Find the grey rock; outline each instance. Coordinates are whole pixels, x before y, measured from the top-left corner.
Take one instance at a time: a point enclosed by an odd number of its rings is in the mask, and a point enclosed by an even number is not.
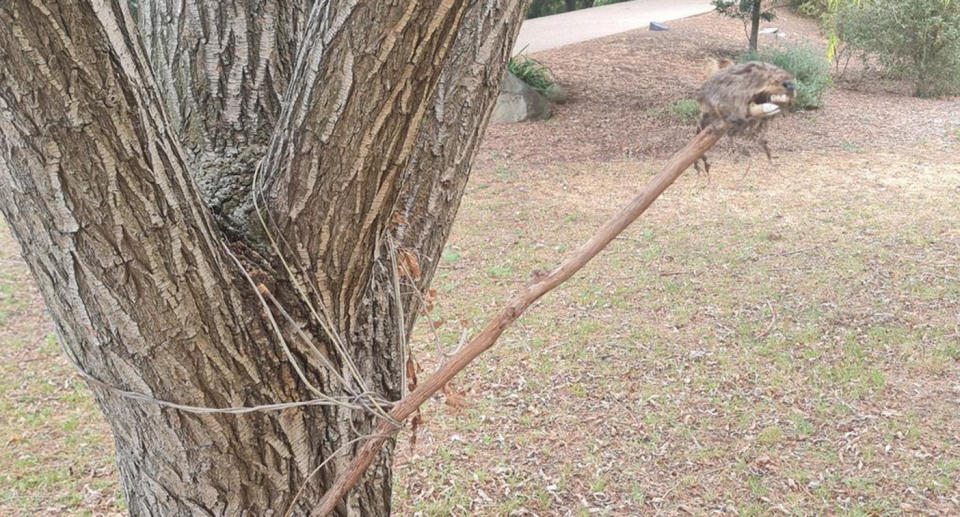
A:
[[[511,123],[529,120],[543,120],[549,118],[552,113],[552,104],[548,99],[508,71],[501,87],[501,91],[494,108],[491,121],[495,123]]]
[[[786,38],[786,33],[782,32],[779,28],[771,27],[758,31],[758,34],[765,35],[778,39]]]
[[[654,31],[665,31],[669,30],[669,27],[660,23],[654,22],[650,22],[649,30]]]

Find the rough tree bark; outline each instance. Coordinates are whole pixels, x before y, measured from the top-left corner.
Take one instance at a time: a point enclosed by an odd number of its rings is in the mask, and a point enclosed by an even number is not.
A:
[[[382,399],[397,400],[403,388],[403,344],[419,299],[409,292],[427,287],[456,210],[526,4],[524,0],[372,2],[349,0],[197,0],[141,0],[132,14],[125,0],[11,0],[0,3],[0,206],[37,281],[68,355],[88,373],[115,387],[186,405],[222,408],[314,399],[318,390],[356,405],[363,387]],[[371,413],[336,404],[243,414],[198,414],[122,397],[96,383],[90,385],[115,435],[118,467],[131,515],[283,515],[303,486],[295,514],[306,514],[349,458],[349,448],[307,483],[309,472],[377,423]],[[387,450],[338,511],[342,514],[385,515],[390,511],[391,454]],[[423,274],[395,293],[394,244],[418,259]],[[293,272],[290,276],[251,211],[254,192],[263,196],[270,228]],[[250,279],[270,289],[291,317],[258,295]],[[358,368],[351,372],[334,341]],[[333,360],[336,374],[323,366]]]
[[[759,28],[761,19],[762,7],[762,0],[754,0],[752,3],[751,18],[750,22],[751,24],[749,42],[749,49],[756,52],[758,48]]]
[[[136,21],[171,123],[175,130],[205,202],[229,229],[239,231],[247,225],[251,202],[250,192],[252,172],[269,143],[307,19],[315,0],[190,0],[153,0],[138,2]]]

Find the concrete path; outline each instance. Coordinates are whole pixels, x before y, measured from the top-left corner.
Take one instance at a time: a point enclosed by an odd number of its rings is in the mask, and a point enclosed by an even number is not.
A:
[[[635,0],[537,18],[524,21],[514,48],[514,54],[519,52],[532,53],[648,26],[651,21],[664,22],[708,12],[713,10],[709,0]]]

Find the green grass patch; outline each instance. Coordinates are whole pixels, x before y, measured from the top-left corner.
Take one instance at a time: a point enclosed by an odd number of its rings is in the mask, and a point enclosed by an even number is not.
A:
[[[697,123],[700,113],[699,103],[695,100],[691,99],[682,99],[672,103],[665,108],[665,112],[678,122],[687,125],[692,125]]]

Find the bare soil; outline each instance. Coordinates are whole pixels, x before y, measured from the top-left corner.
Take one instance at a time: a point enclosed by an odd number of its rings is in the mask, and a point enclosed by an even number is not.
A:
[[[705,60],[710,57],[736,57],[746,47],[741,23],[712,14],[707,14],[670,23],[670,32],[635,31],[534,54],[535,58],[547,65],[570,95],[572,102],[557,107],[554,116],[548,122],[492,126],[487,132],[484,148],[488,154],[508,157],[527,164],[547,164],[669,156],[696,131],[692,125],[679,123],[663,110],[673,102],[693,98],[703,79]],[[895,83],[869,84],[854,76],[826,94],[824,109],[797,113],[781,121],[770,135],[771,146],[779,151],[824,151],[853,148],[910,149],[918,148],[948,149],[957,142],[956,128],[960,126],[960,99],[935,100],[914,98],[884,89],[904,90]],[[781,10],[778,20],[763,27],[778,27],[787,37],[781,40],[762,35],[761,45],[804,45],[821,49],[825,47],[815,22]]]

